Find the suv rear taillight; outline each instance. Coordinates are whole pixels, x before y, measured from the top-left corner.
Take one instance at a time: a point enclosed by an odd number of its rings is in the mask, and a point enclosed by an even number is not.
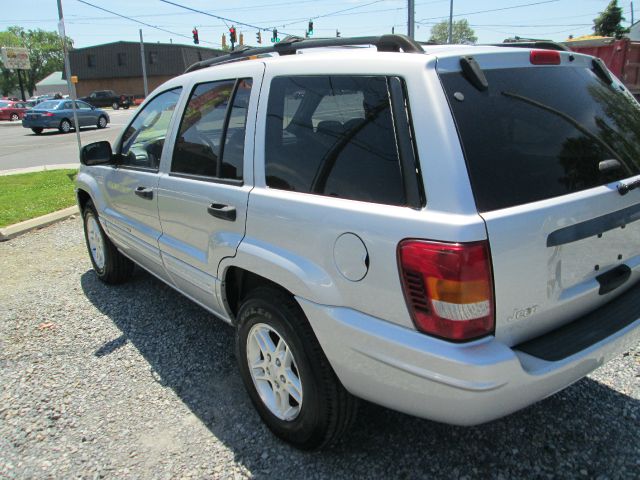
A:
[[[492,333],[494,329],[494,307],[493,284],[488,243],[484,241],[469,243],[444,243],[419,240],[403,240],[398,247],[398,256],[402,283],[407,304],[416,327],[422,332],[449,340],[466,341]]]

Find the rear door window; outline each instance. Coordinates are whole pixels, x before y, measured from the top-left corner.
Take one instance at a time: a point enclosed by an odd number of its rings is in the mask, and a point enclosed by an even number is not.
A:
[[[606,85],[590,69],[578,67],[547,67],[484,70],[490,89],[482,92],[473,87],[460,73],[446,73],[440,74],[458,129],[478,210],[484,212],[551,198],[599,186],[640,173],[640,106],[616,87]],[[599,163],[610,158],[620,162],[620,168],[600,170]]]
[[[407,205],[395,132],[387,76],[297,76],[292,77],[278,77],[272,80],[268,103],[265,162],[267,187],[391,205]]]
[[[227,180],[243,181],[244,144],[247,113],[252,83],[252,79],[230,79],[199,84],[193,90],[181,122],[174,150],[171,170],[172,174],[191,175]]]

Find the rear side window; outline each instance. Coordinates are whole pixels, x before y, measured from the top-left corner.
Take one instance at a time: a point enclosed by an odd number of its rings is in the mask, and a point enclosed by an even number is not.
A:
[[[251,79],[233,79],[200,84],[195,87],[192,93],[182,119],[174,150],[171,173],[235,180],[243,180],[244,143],[247,112],[251,88]]]
[[[590,69],[574,67],[530,67],[526,68],[485,70],[490,89],[479,92],[459,73],[448,73],[440,75],[455,118],[463,148],[478,210],[484,212],[551,198],[602,185],[640,173],[640,106],[617,88],[604,84]],[[622,166],[617,169],[600,171],[599,162],[616,158]]]
[[[374,76],[298,76],[294,77],[277,77],[272,82],[268,103],[265,162],[267,187],[391,205],[405,205],[406,201],[396,140],[387,78]]]

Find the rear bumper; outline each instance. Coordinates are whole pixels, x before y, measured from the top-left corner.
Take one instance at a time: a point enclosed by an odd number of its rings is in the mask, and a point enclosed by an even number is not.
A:
[[[628,350],[640,340],[640,315],[631,323],[611,335],[568,357],[557,361],[547,361],[502,344],[492,336],[469,343],[456,344],[436,339],[346,308],[321,306],[305,300],[298,299],[311,324],[322,347],[336,373],[347,390],[359,397],[390,408],[420,417],[457,425],[475,425],[501,417],[534,403],[562,389],[583,377],[610,359]]]
[[[58,128],[61,120],[60,118],[51,117],[49,118],[44,118],[40,117],[40,118],[33,119],[23,118],[22,122],[23,128]]]

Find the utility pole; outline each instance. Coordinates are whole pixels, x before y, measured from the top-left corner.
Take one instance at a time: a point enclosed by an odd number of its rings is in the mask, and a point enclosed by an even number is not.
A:
[[[142,70],[144,86],[144,89],[145,99],[148,95],[148,86],[146,70],[146,64],[144,50],[144,44],[143,40],[142,29],[139,29],[140,41],[140,50],[141,56]]]
[[[448,42],[446,43],[450,44],[452,43],[452,39],[453,21],[453,0],[450,0],[450,12],[449,21],[448,38]]]
[[[408,36],[412,39],[414,39],[414,34],[415,20],[414,16],[415,12],[415,4],[414,0],[408,0],[408,33],[407,31]]]
[[[26,100],[24,91],[24,87],[20,69],[16,69],[20,88],[22,101],[24,101]]]
[[[59,33],[62,38],[66,78],[68,87],[72,100],[72,106],[74,123],[79,151],[79,154],[82,147],[80,133],[77,111],[76,101],[77,97],[76,95],[75,86],[71,80],[71,72],[68,53],[62,6],[61,0],[57,0],[59,20],[58,27]]]
[[[632,26],[635,22],[634,21],[634,14],[633,1],[630,2],[631,6],[631,24]]]

